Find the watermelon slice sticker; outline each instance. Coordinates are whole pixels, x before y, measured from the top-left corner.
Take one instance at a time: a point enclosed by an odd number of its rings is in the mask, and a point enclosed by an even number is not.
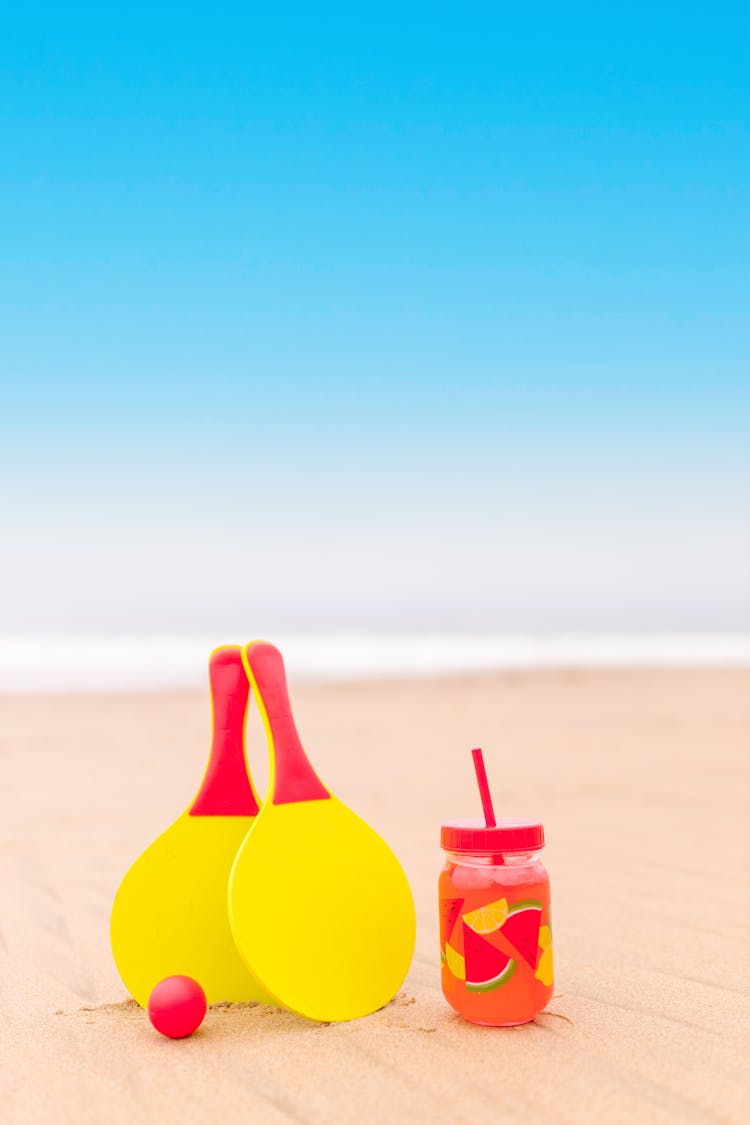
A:
[[[540,948],[539,944],[542,904],[537,900],[526,900],[514,904],[509,908],[508,917],[500,931],[503,936],[532,968],[536,969],[538,963]]]
[[[464,923],[463,928],[465,973],[467,990],[478,993],[491,991],[506,983],[513,976],[517,963],[502,951],[493,946]]]
[[[457,919],[465,899],[453,898],[446,898],[441,902],[440,917],[440,943],[441,951],[445,951],[446,945],[450,939]]]

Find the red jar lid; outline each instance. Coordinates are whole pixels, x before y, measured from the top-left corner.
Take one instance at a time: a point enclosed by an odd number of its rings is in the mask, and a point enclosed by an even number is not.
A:
[[[441,847],[447,851],[473,853],[493,853],[538,851],[545,846],[543,825],[537,821],[515,818],[501,818],[495,827],[487,827],[482,819],[464,819],[447,822],[441,826]]]

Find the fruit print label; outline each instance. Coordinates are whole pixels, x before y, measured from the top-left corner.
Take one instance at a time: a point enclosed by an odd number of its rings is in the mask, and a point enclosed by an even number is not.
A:
[[[526,1022],[544,1008],[551,998],[553,989],[552,941],[549,914],[549,882],[503,888],[494,880],[484,887],[471,886],[463,897],[456,894],[449,866],[441,875],[440,929],[443,990],[446,998],[458,1012],[474,1022],[496,1025],[510,1025]]]

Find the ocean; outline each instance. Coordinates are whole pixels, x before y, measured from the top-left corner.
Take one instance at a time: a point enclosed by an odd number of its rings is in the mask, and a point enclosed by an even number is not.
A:
[[[282,649],[291,680],[356,680],[488,672],[494,670],[593,667],[673,667],[750,666],[750,633],[714,633],[539,635],[402,634],[339,632],[320,634],[283,634],[266,637]],[[215,645],[253,639],[238,635],[163,635],[11,636],[0,638],[0,693],[61,692],[93,692],[200,688],[206,681],[207,656]]]

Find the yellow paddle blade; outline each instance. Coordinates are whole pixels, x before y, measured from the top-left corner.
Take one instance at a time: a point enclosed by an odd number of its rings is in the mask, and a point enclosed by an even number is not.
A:
[[[415,944],[415,912],[408,881],[395,855],[377,833],[333,796],[325,799],[279,804],[266,803],[237,855],[229,882],[229,915],[236,945],[247,967],[279,1004],[310,1018],[325,1021],[347,1020],[366,1015],[384,1006],[398,991],[408,970]]]
[[[227,881],[237,850],[255,820],[259,804],[245,760],[244,731],[249,688],[238,645],[215,648],[209,659],[209,681],[212,711],[212,737],[209,761],[198,793],[188,810],[141,855],[125,876],[114,901],[111,919],[111,942],[115,961],[125,984],[138,1003],[145,1007],[154,986],[166,976],[182,974],[192,977],[204,988],[208,1001],[255,999],[271,1003],[268,993],[254,981],[239,958],[231,936],[226,908]]]
[[[226,907],[227,880],[238,849],[256,818],[236,816],[190,816],[187,811],[138,858],[125,876],[114,900],[110,928],[111,944],[117,967],[130,994],[145,1008],[154,985],[169,975],[184,974],[200,982],[209,1002],[254,1000],[273,1003],[268,994],[252,977],[238,955],[230,930]]]

